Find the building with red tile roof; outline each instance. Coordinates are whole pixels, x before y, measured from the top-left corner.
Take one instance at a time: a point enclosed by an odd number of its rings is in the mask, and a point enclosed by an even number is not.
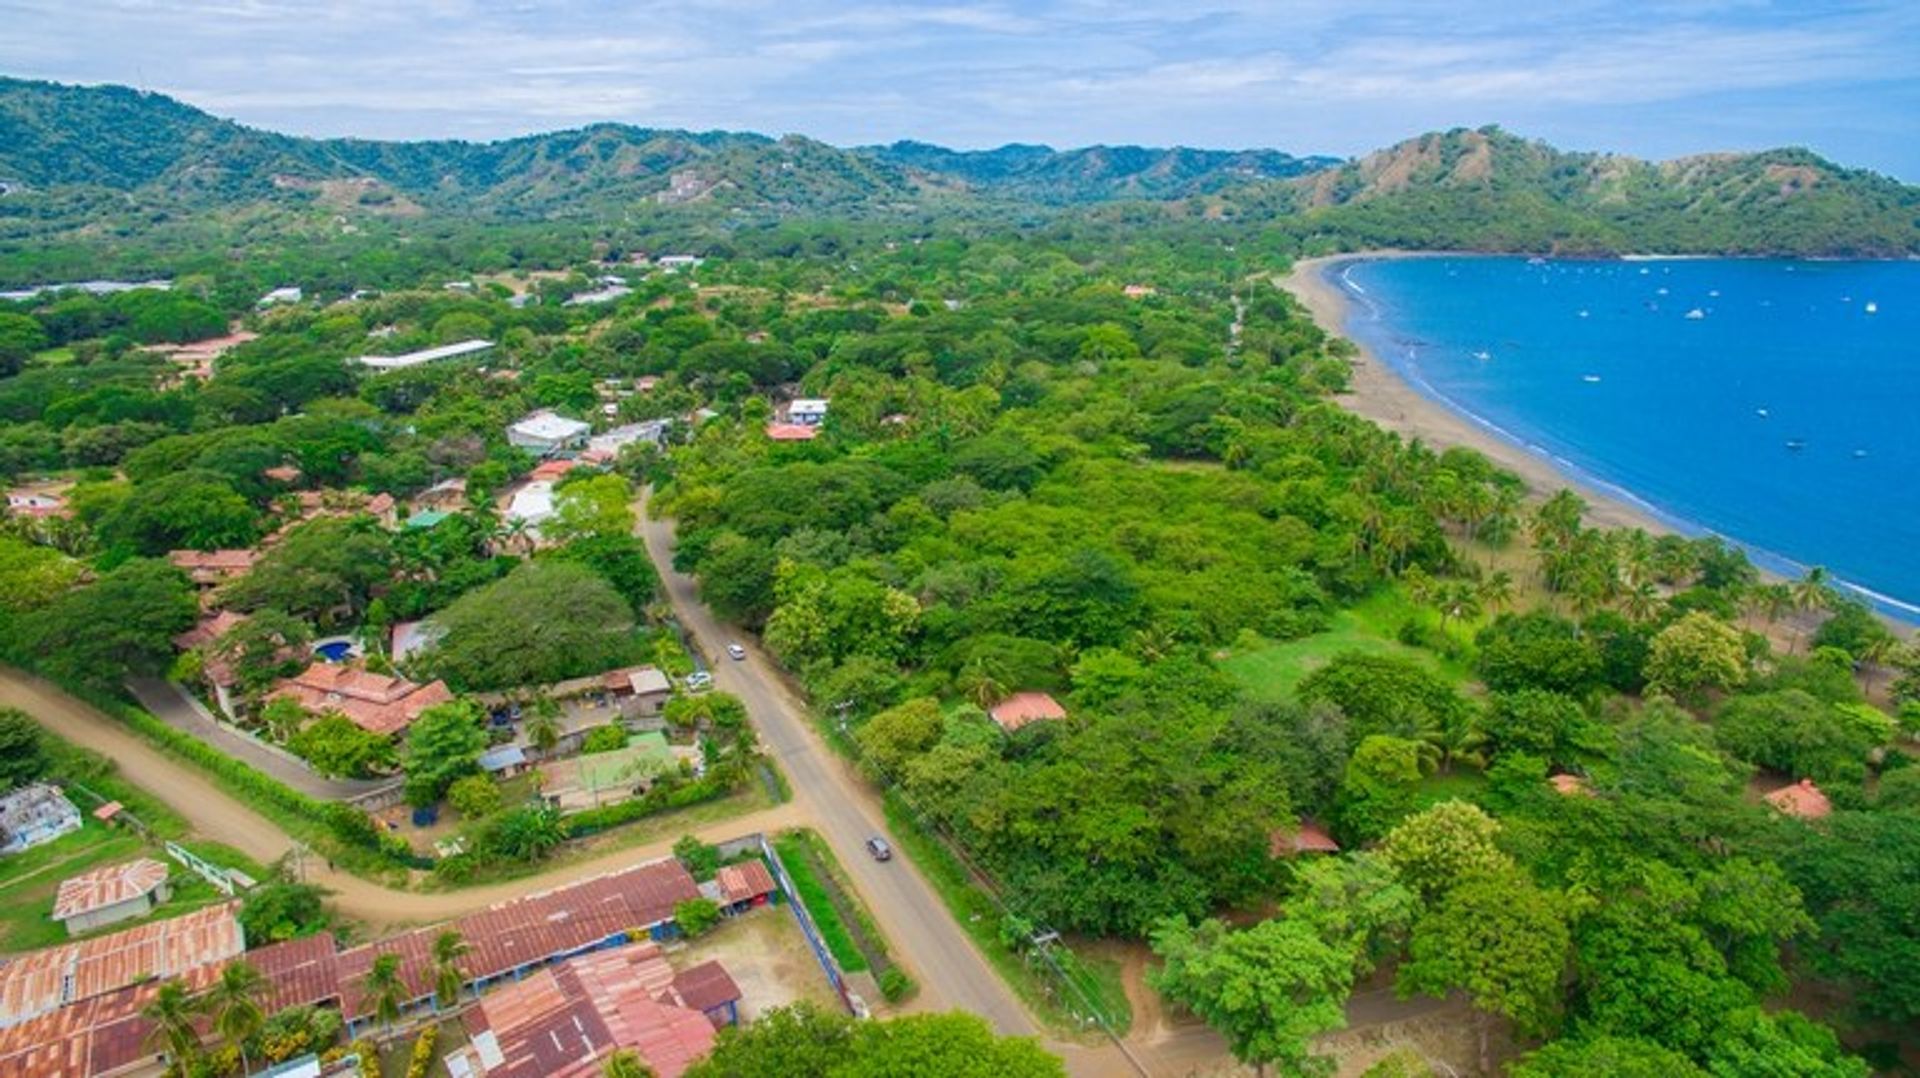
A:
[[[186,572],[194,584],[204,587],[214,586],[245,573],[253,567],[259,556],[257,551],[249,549],[224,549],[215,551],[175,550],[166,555],[170,563]]]
[[[676,975],[656,944],[641,943],[574,958],[491,993],[462,1015],[471,1043],[446,1058],[450,1074],[491,1078],[582,1078],[600,1073],[600,1060],[620,1049],[633,1050],[660,1078],[676,1078],[713,1048],[716,1024],[730,1023],[740,992],[722,967],[713,962]]]
[[[1589,783],[1584,777],[1562,773],[1549,776],[1548,781],[1559,794],[1566,796],[1581,796],[1590,797],[1594,795]]]
[[[1315,821],[1302,819],[1294,830],[1278,829],[1272,832],[1269,837],[1270,856],[1278,858],[1289,857],[1307,853],[1338,853],[1341,848],[1327,830]]]
[[[172,638],[175,648],[184,651],[214,643],[233,629],[247,620],[247,615],[231,611],[221,611],[215,615],[202,619],[194,628]]]
[[[1825,818],[1832,813],[1832,805],[1828,797],[1809,779],[1803,779],[1798,782],[1766,794],[1764,799],[1776,809],[1784,814],[1808,820]]]
[[[166,864],[151,858],[141,858],[128,862],[104,866],[62,881],[58,887],[51,918],[63,923],[70,935],[77,935],[115,922],[145,915],[169,897],[168,884],[170,872]]]
[[[766,435],[770,440],[786,442],[793,441],[811,441],[819,435],[819,428],[813,425],[775,422],[769,423],[765,429]]]
[[[290,698],[316,714],[337,710],[360,728],[379,735],[393,735],[409,727],[426,709],[455,699],[443,681],[436,680],[423,686],[400,677],[372,673],[358,664],[317,662],[295,677],[280,682],[269,695],[269,699]]]
[[[713,882],[719,896],[717,900],[723,908],[737,909],[762,904],[779,889],[767,867],[758,858],[719,868]]]
[[[1008,697],[989,709],[988,716],[1006,732],[1010,734],[1035,721],[1064,719],[1068,716],[1066,710],[1050,695],[1038,692],[1019,692]]]

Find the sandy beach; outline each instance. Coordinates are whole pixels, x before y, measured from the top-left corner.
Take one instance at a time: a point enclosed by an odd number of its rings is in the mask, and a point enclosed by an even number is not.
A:
[[[1535,498],[1544,498],[1562,487],[1572,488],[1589,504],[1588,523],[1608,528],[1637,527],[1659,535],[1677,530],[1646,510],[1556,467],[1553,463],[1484,428],[1413,388],[1356,339],[1358,355],[1353,365],[1350,391],[1335,398],[1344,408],[1408,439],[1418,438],[1427,445],[1442,448],[1458,446],[1476,449],[1522,479]],[[1378,252],[1359,255],[1343,255],[1299,261],[1290,273],[1275,281],[1304,305],[1318,325],[1330,333],[1347,338],[1348,297],[1328,277],[1340,264],[1358,259],[1427,257],[1414,252]]]

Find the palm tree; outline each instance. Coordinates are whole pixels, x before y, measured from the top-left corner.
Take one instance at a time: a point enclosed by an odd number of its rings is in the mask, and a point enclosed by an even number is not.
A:
[[[557,703],[548,697],[542,696],[534,702],[525,726],[525,731],[531,745],[542,753],[550,752],[558,742],[560,734],[558,722],[559,710]]]
[[[1871,692],[1872,671],[1885,665],[1899,653],[1902,647],[1900,641],[1891,632],[1876,635],[1865,643],[1858,658],[1863,692]]]
[[[389,1029],[398,1021],[404,1003],[410,998],[409,989],[399,972],[400,955],[389,953],[377,956],[362,981],[362,992],[373,1004],[373,1013],[376,1020]]]
[[[1493,572],[1480,582],[1478,589],[1478,597],[1481,604],[1488,610],[1497,614],[1514,600],[1515,589],[1512,573],[1502,569]]]
[[[602,1065],[602,1078],[655,1078],[655,1072],[643,1062],[635,1052],[629,1049],[621,1049],[608,1056]]]
[[[1838,597],[1830,582],[1830,575],[1824,567],[1816,566],[1808,569],[1801,578],[1790,585],[1793,608],[1802,612],[1832,609]],[[1802,632],[1801,626],[1796,625],[1792,645],[1796,652]]]
[[[1621,611],[1628,620],[1636,624],[1643,624],[1653,621],[1659,612],[1660,600],[1657,590],[1651,581],[1643,580],[1636,585],[1625,590],[1620,597]]]
[[[243,1074],[250,1070],[246,1042],[261,1030],[267,1017],[261,1001],[268,991],[268,981],[258,969],[246,961],[236,961],[225,967],[206,995],[206,1004],[214,1014],[214,1028],[226,1042],[238,1048],[241,1056]]]
[[[436,997],[443,1007],[457,1002],[466,977],[458,963],[471,951],[471,947],[457,930],[449,929],[440,933],[435,939],[432,946],[432,956],[435,972]]]
[[[154,1025],[149,1037],[149,1044],[162,1043],[172,1062],[184,1065],[198,1055],[201,1043],[195,1024],[204,1009],[202,1001],[190,994],[179,980],[169,980],[160,984],[154,997],[141,1011],[141,1016]]]
[[[977,656],[966,664],[960,675],[960,687],[969,699],[984,710],[1003,699],[1008,691],[998,665],[983,657]]]

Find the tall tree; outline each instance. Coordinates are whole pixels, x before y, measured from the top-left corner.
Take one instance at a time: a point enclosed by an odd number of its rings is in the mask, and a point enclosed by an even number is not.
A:
[[[1194,926],[1181,917],[1156,925],[1150,943],[1164,965],[1148,975],[1153,988],[1196,1013],[1227,1038],[1234,1055],[1264,1076],[1267,1066],[1277,1064],[1288,1074],[1329,1073],[1332,1061],[1311,1054],[1312,1039],[1345,1025],[1344,1003],[1351,989],[1355,963],[1352,949],[1328,941],[1308,922],[1289,918],[1268,920],[1236,932],[1214,919]]]
[[[262,1000],[267,997],[270,985],[266,978],[255,966],[244,960],[237,960],[226,966],[206,993],[206,1002],[213,1015],[214,1029],[229,1044],[239,1048],[243,1074],[249,1073],[247,1042],[261,1030],[267,1018]]]
[[[161,983],[152,999],[142,1008],[141,1015],[154,1026],[149,1041],[163,1045],[167,1053],[175,1063],[184,1067],[198,1056],[201,1045],[197,1024],[204,1011],[202,1001],[191,994],[179,980],[171,979]]]
[[[466,975],[461,966],[462,959],[471,952],[471,947],[457,930],[449,929],[441,932],[435,937],[432,947],[432,958],[434,969],[436,996],[442,1006],[451,1006],[458,1001],[461,989],[466,980]]]
[[[401,960],[399,954],[387,953],[376,956],[362,981],[361,991],[373,1005],[373,1017],[389,1030],[399,1019],[401,1010],[412,994],[399,969]]]

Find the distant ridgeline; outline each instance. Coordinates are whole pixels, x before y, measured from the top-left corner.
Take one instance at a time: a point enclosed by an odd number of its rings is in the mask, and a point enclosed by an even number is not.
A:
[[[353,225],[405,231],[448,222],[631,221],[702,229],[703,236],[795,219],[902,222],[922,227],[942,218],[990,221],[1073,215],[1146,227],[1162,222],[1240,233],[1269,230],[1298,251],[1388,246],[1604,254],[1637,251],[1894,257],[1920,253],[1920,190],[1869,172],[1840,167],[1802,149],[1704,155],[1657,163],[1604,154],[1568,153],[1491,128],[1427,134],[1350,162],[1278,152],[1010,145],[988,151],[957,151],[916,142],[842,149],[799,136],[657,130],[609,124],[487,143],[297,138],[245,127],[161,95],[119,87],[80,87],[0,78],[0,255],[38,245],[122,243],[206,220],[208,210],[247,210],[256,237],[264,220],[294,231]]]

